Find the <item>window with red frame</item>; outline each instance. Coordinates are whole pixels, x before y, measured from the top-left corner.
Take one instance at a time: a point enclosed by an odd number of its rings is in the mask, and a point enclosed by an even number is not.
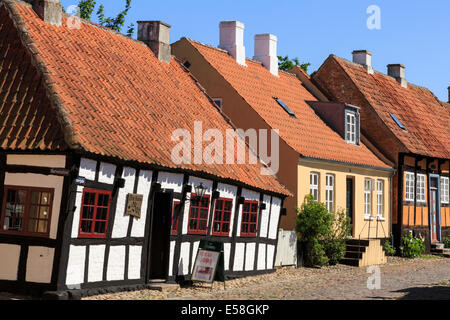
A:
[[[207,228],[209,212],[209,203],[210,199],[209,196],[205,196],[202,198],[198,197],[194,194],[192,194],[190,207],[189,218],[188,233],[195,234],[207,234]]]
[[[79,236],[82,237],[105,238],[106,236],[111,196],[111,192],[107,191],[90,189],[85,189],[83,193],[80,222]]]
[[[241,227],[241,236],[248,236],[246,237],[256,236],[257,232],[258,212],[258,202],[256,201],[245,201],[243,207]]]
[[[2,218],[1,222],[2,228],[1,232],[14,234],[36,236],[48,236],[50,230],[51,212],[54,190],[41,188],[27,187],[5,186],[4,197],[2,212]]]
[[[217,199],[215,205],[215,210],[214,217],[212,234],[222,236],[229,236],[232,207],[233,201],[230,199]]]
[[[178,230],[179,222],[181,214],[181,202],[179,201],[175,201],[173,207],[172,221],[171,230],[172,235],[176,235],[178,234]]]

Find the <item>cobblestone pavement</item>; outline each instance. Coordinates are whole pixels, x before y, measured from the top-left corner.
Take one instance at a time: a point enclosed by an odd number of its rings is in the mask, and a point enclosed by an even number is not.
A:
[[[411,260],[396,257],[388,259],[388,264],[380,266],[381,274],[381,290],[369,290],[367,286],[368,278],[373,275],[367,273],[367,268],[358,268],[341,265],[319,269],[307,268],[283,268],[272,274],[233,280],[226,283],[227,288],[225,292],[222,283],[215,283],[213,291],[208,285],[197,284],[192,287],[163,292],[147,290],[104,295],[86,298],[86,300],[159,300],[163,299],[174,300],[291,300],[327,300],[410,299],[443,299],[450,300],[450,259],[440,258],[423,258]]]

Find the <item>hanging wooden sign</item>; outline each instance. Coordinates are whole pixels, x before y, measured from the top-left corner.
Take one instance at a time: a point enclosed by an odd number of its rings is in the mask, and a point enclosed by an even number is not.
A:
[[[143,195],[135,194],[128,194],[127,196],[126,209],[126,215],[129,215],[137,218],[141,218],[141,212],[143,199]]]

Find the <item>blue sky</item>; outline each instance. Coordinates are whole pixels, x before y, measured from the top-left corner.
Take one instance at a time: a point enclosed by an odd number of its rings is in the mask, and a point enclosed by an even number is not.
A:
[[[373,65],[376,70],[385,73],[387,64],[402,63],[406,68],[406,77],[409,82],[429,88],[441,100],[447,101],[450,82],[450,1],[446,0],[421,1],[415,0],[369,0],[271,0],[230,0],[226,1],[202,0],[182,1],[178,0],[164,1],[132,0],[132,8],[127,18],[126,24],[140,20],[161,20],[171,25],[171,43],[184,36],[217,47],[219,39],[218,23],[223,20],[239,20],[245,24],[245,42],[247,57],[253,57],[253,36],[258,33],[272,33],[278,37],[278,55],[287,55],[291,58],[298,57],[301,62],[311,62],[310,72],[317,70],[330,53],[351,60],[351,51],[358,49],[367,49],[373,53]],[[370,5],[377,5],[381,11],[381,30],[371,30],[367,29],[367,21],[370,16],[366,11]],[[123,9],[126,0],[96,0],[105,5],[106,16],[113,16]],[[76,5],[79,0],[61,0],[64,6]],[[122,31],[126,33],[126,25]]]

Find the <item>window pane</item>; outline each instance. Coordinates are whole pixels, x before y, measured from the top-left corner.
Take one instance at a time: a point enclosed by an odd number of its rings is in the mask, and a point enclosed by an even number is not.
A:
[[[37,220],[31,219],[33,220],[29,220],[28,225],[28,232],[32,232],[33,233],[37,232],[38,226],[38,220]]]
[[[32,191],[34,192],[31,192],[31,203],[34,204],[40,204],[41,198],[41,193],[36,191]]]

